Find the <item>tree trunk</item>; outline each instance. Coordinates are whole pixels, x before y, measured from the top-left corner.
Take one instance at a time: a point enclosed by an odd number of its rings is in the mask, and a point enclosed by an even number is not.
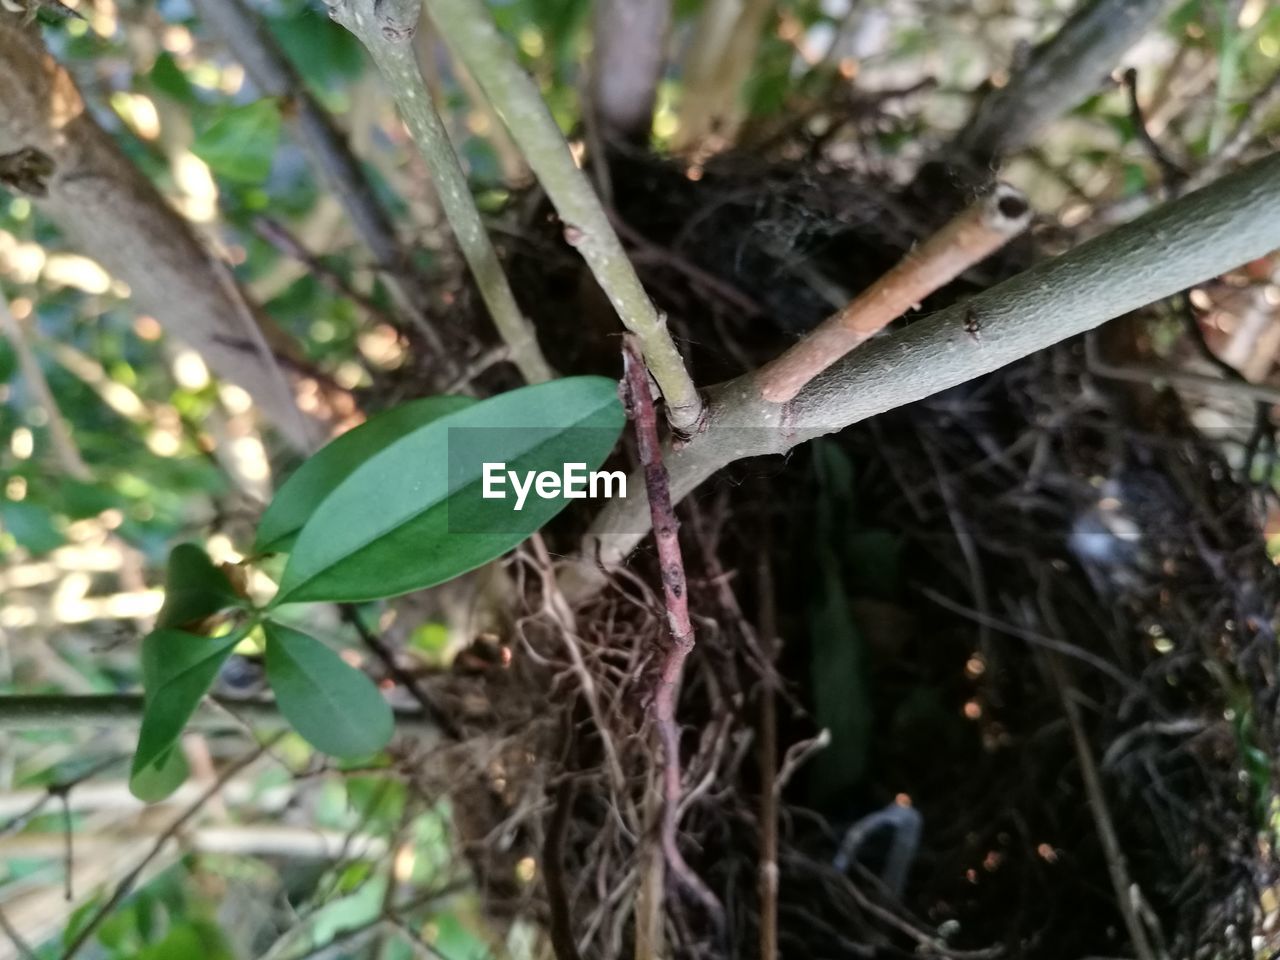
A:
[[[263,414],[293,446],[306,450],[313,442],[314,427],[298,410],[288,383],[271,353],[293,359],[297,348],[244,299],[226,267],[209,253],[190,225],[165,200],[92,117],[70,74],[48,53],[36,29],[19,27],[18,16],[0,15],[0,178],[9,188],[32,197],[41,212],[58,226],[70,243],[128,285],[138,310],[153,315],[171,335],[196,349],[218,375],[248,391]]]

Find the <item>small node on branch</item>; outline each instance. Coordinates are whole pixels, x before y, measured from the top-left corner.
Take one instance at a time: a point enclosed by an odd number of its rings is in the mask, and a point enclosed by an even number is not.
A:
[[[1013,187],[1000,182],[995,188],[975,202],[917,248],[907,253],[896,266],[788,351],[761,369],[757,376],[762,397],[771,403],[784,403],[795,397],[812,379],[924,299],[1000,248],[1029,225],[1032,210],[1025,196]]]

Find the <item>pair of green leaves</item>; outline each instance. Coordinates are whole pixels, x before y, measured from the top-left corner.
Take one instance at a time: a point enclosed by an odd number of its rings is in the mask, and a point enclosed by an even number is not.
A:
[[[331,755],[348,758],[369,756],[380,750],[392,736],[394,721],[392,711],[370,678],[347,664],[331,648],[302,632],[270,621],[264,624],[266,639],[266,673],[280,711],[294,729],[315,748]],[[179,740],[184,729],[231,653],[248,631],[242,628],[222,637],[210,638],[175,630],[157,630],[147,636],[143,644],[143,674],[148,696],[130,781],[131,790],[142,799],[153,802],[169,795],[186,779],[188,771]]]
[[[284,484],[261,520],[256,540],[258,553],[290,552],[278,592],[268,608],[303,601],[363,601],[394,596],[446,581],[501,556],[547,522],[569,502],[564,498],[533,498],[516,514],[510,501],[483,498],[484,463],[500,462],[518,473],[559,472],[570,462],[595,470],[611,452],[625,421],[613,381],[597,377],[576,377],[535,385],[479,402],[459,397],[425,398],[392,410],[338,438],[312,457]],[[262,620],[200,548],[189,543],[172,551],[166,582],[166,598],[154,632],[144,639],[142,661],[147,700],[130,787],[140,798],[157,801],[177,789],[188,773],[178,739],[232,651]],[[364,756],[380,750],[394,728],[391,711],[371,681],[324,645],[297,630],[266,621],[266,673],[283,716],[317,749],[339,756]],[[195,632],[211,617],[233,608],[246,609],[241,626],[222,636],[208,637]]]
[[[166,601],[157,619],[157,628],[143,640],[142,665],[146,704],[130,781],[131,790],[142,799],[155,802],[169,795],[187,778],[188,770],[179,740],[184,729],[235,648],[257,624],[252,618],[223,636],[209,637],[183,630],[225,610],[245,605],[228,578],[197,545],[183,544],[171,552],[166,583]],[[269,621],[265,625],[267,675],[281,713],[308,742],[321,751],[345,758],[374,754],[386,744],[393,730],[393,713],[369,677],[345,663],[337,653],[308,635]]]

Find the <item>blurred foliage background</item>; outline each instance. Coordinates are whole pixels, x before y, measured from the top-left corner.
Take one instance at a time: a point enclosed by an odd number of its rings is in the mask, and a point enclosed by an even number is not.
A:
[[[160,607],[159,577],[170,546],[196,539],[221,563],[242,560],[256,514],[296,457],[263,433],[247,392],[212,377],[202,357],[132,306],[128,287],[67,242],[22,193],[0,191],[0,282],[12,316],[0,352],[0,693],[127,693],[139,689],[136,643]],[[76,76],[96,120],[219,252],[267,314],[300,345],[309,370],[297,387],[302,410],[328,413],[338,429],[363,415],[324,396],[323,379],[384,406],[415,391],[415,358],[388,319],[394,304],[337,200],[318,181],[291,129],[289,99],[264,97],[188,0],[72,2],[83,19],[41,15],[48,48]],[[144,960],[188,958],[533,957],[533,929],[514,922],[498,938],[484,920],[454,835],[449,798],[427,802],[400,777],[331,765],[288,734],[239,771],[179,837],[146,866],[136,890],[97,927],[83,956]],[[804,112],[838,84],[877,104],[869,119],[832,132],[825,152],[892,177],[921,163],[963,124],[983,83],[1000,86],[1030,47],[1060,26],[1070,6],[1057,0],[749,2],[761,24],[746,52],[735,135],[749,141],[792,121],[826,134],[831,117]],[[132,738],[127,726],[88,724],[0,730],[0,910],[6,919],[0,957],[57,958],[106,903],[121,875],[245,748],[244,737],[193,732],[186,743],[197,774],[163,809],[142,809],[123,782]],[[1280,7],[1265,0],[1190,0],[1177,6],[1124,59],[1137,70],[1149,128],[1188,170],[1206,163],[1280,65]],[[413,269],[455,297],[457,263],[427,175],[360,45],[314,2],[278,0],[252,4],[309,88],[345,131],[413,256]],[[1135,128],[1124,88],[1113,82],[1063,119],[1007,169],[1051,225],[1066,231],[1119,219],[1159,194],[1160,172]],[[512,0],[491,5],[570,140],[581,148],[594,23],[589,0]],[[529,180],[525,166],[471,82],[426,23],[416,42],[425,73],[496,236]],[[685,73],[704,0],[678,0],[649,143],[659,151],[681,145]],[[407,642],[420,664],[448,665],[470,639],[456,621],[436,612],[414,628]],[[1228,352],[1244,314],[1210,302],[1209,341]],[[261,680],[250,648],[219,692],[250,696]],[[1259,381],[1275,366],[1275,298],[1259,335],[1272,346],[1247,355]],[[357,664],[368,656],[337,616],[320,629]],[[518,880],[531,883],[536,865],[522,862]],[[385,611],[367,610],[369,622],[387,624]]]

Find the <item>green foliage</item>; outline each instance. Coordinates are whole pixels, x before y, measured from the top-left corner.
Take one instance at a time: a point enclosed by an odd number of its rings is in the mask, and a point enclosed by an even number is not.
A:
[[[394,721],[391,709],[376,687],[367,676],[347,664],[330,648],[302,632],[269,621],[265,626],[267,675],[280,710],[293,727],[312,745],[323,752],[342,757],[362,757],[376,753],[387,743],[393,731]]]
[[[226,574],[214,564],[202,548],[188,542],[175,547],[169,557],[165,585],[165,601],[157,617],[156,626],[161,629],[187,628],[220,611],[243,604]]]
[[[8,339],[0,338],[0,384],[4,384],[10,381],[17,369],[17,355]]]
[[[305,601],[359,601],[395,596],[446,581],[502,555],[548,521],[568,504],[566,499],[531,499],[513,526],[510,502],[481,499],[482,461],[505,462],[514,471],[558,469],[567,461],[586,463],[589,470],[599,466],[611,451],[625,420],[612,380],[581,376],[549,382],[499,395],[422,425],[373,454],[319,504],[299,534],[272,605]],[[483,446],[483,458],[474,447]]]
[[[134,955],[134,960],[188,960],[198,957],[202,960],[233,960],[233,956],[216,925],[204,922],[193,922],[178,925],[171,928],[163,939],[146,947]]]
[[[271,170],[281,131],[281,117],[279,107],[273,100],[263,99],[245,105],[220,108],[211,124],[198,135],[191,150],[217,174],[233,181],[249,184],[258,184],[265,180]]]
[[[353,79],[358,76],[364,65],[364,58],[359,43],[351,33],[333,22],[330,18],[318,14],[314,9],[303,6],[300,10],[282,16],[268,17],[267,23],[271,33],[312,90],[322,95],[334,89],[342,81]]]
[[[55,515],[49,508],[37,503],[25,501],[16,502],[5,500],[0,502],[0,522],[5,530],[17,543],[34,555],[44,554],[62,545],[65,539],[55,519]]]
[[[195,89],[170,53],[164,52],[157,57],[150,73],[150,81],[157,91],[182,104],[189,105],[197,101]]]
[[[363,463],[403,436],[440,418],[463,409],[476,401],[465,397],[441,396],[414,400],[378,416],[335,439],[307,460],[280,488],[259,522],[255,549],[262,553],[287,551],[291,548],[303,526],[323,500]]]
[[[524,514],[512,514],[510,503],[480,498],[483,462],[501,461],[519,472],[558,471],[569,461],[597,468],[611,452],[625,420],[613,380],[581,376],[529,387],[479,402],[460,397],[427,397],[388,412],[335,440],[302,465],[279,492],[263,517],[256,539],[261,552],[292,549],[273,607],[285,602],[376,599],[445,581],[492,559],[519,543],[563,508],[568,498],[530,498]],[[214,613],[251,606],[198,544],[181,544],[169,554],[165,601],[153,632],[143,640],[142,661],[146,706],[130,779],[131,791],[150,802],[169,796],[185,779],[188,769],[178,741],[183,730],[234,648],[262,621],[257,611],[229,635],[210,638],[191,632]],[[392,711],[374,684],[325,645],[293,627],[266,622],[266,673],[282,714],[311,746],[336,756],[358,758],[378,753],[395,728]]]
[[[860,597],[892,602],[900,592],[902,539],[891,531],[863,525],[858,514],[855,492],[856,476],[853,464],[836,442],[820,440],[813,449],[818,494],[816,529],[822,532],[816,553],[815,586],[809,598],[806,617],[810,644],[810,672],[815,720],[831,733],[831,746],[814,758],[810,780],[816,803],[839,802],[847,798],[866,774],[875,720],[871,702],[867,640],[854,614],[851,601]]]
[[[143,640],[142,667],[146,696],[146,706],[130,778],[130,788],[143,799],[155,799],[155,790],[165,786],[177,788],[172,773],[164,769],[172,760],[165,757],[177,742],[185,726],[212,685],[222,665],[247,631],[241,629],[223,637],[209,638],[174,630],[161,629],[152,632]],[[151,795],[142,797],[141,790]]]
[[[808,618],[815,719],[830,733],[831,745],[814,758],[811,778],[818,803],[848,797],[865,773],[872,729],[872,713],[869,701],[865,640],[852,617],[838,562],[832,552],[828,550],[822,553],[820,580],[810,599]]]

